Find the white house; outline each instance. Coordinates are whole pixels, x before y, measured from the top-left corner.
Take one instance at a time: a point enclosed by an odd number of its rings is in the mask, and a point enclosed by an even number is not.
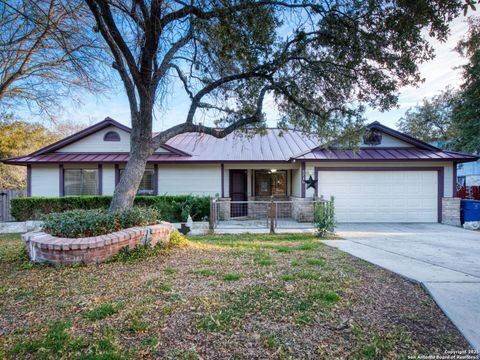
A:
[[[216,196],[236,200],[260,199],[272,196],[283,199],[307,199],[316,196],[335,196],[337,221],[342,222],[440,222],[442,218],[442,199],[455,196],[456,164],[478,160],[474,155],[442,150],[375,122],[369,125],[370,134],[363,138],[357,150],[326,149],[313,137],[295,130],[268,129],[266,135],[243,136],[234,133],[220,140],[206,134],[188,133],[176,136],[150,156],[139,192],[143,194],[186,194]],[[130,128],[109,118],[29,155],[3,160],[7,164],[27,166],[28,195],[49,197],[79,195],[111,195],[127,162],[130,143]],[[316,188],[308,188],[305,182],[310,176],[317,181]]]

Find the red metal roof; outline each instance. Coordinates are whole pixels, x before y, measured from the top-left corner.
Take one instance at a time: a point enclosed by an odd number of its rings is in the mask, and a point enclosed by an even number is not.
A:
[[[297,160],[318,161],[400,161],[404,160],[409,161],[413,160],[420,161],[440,161],[444,160],[461,162],[474,161],[479,158],[473,155],[449,151],[420,149],[416,148],[370,148],[366,149],[359,149],[358,151],[334,149],[316,149],[293,158]]]
[[[154,163],[167,162],[283,162],[299,160],[314,161],[407,161],[415,160],[438,161],[444,160],[460,162],[475,161],[479,157],[472,155],[442,150],[377,123],[372,123],[368,127],[374,127],[411,145],[411,147],[397,148],[365,148],[358,151],[333,149],[329,150],[319,147],[319,142],[314,136],[295,130],[284,130],[269,128],[265,134],[256,134],[233,133],[221,139],[206,134],[192,133],[181,134],[169,140],[163,147],[168,153],[154,154],[147,160]],[[67,143],[73,142],[106,126],[113,125],[131,131],[126,127],[108,118],[102,122],[74,135],[26,156],[3,160],[5,163],[23,165],[35,163],[123,163],[128,161],[129,153],[62,153],[61,148]]]
[[[289,161],[295,155],[302,152],[308,151],[318,145],[313,138],[294,130],[283,131],[279,129],[268,129],[264,136],[257,134],[245,134],[233,133],[222,139],[205,134],[191,133],[180,134],[168,141],[165,148],[177,150],[170,154],[154,154],[148,158],[148,162],[227,162],[231,161],[244,162],[254,162],[258,161],[281,162]],[[68,153],[56,152],[38,153],[6,160],[6,163],[16,164],[37,163],[59,163],[78,162],[107,163],[120,163],[128,161],[128,153]]]

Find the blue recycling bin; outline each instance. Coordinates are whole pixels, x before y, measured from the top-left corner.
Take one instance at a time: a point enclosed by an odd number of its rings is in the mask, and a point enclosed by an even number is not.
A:
[[[475,221],[480,221],[480,201],[476,200],[462,200],[461,203],[461,213],[462,223],[466,222]]]

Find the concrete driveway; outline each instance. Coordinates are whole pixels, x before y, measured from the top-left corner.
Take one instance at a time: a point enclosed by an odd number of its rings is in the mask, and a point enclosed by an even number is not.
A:
[[[325,243],[417,282],[421,283],[440,307],[458,328],[477,351],[480,351],[480,232],[476,232],[439,224],[341,224],[337,230],[338,235],[345,239],[325,241]]]

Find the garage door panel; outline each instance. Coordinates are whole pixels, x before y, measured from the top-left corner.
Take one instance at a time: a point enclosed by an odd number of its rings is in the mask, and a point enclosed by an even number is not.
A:
[[[336,216],[338,222],[437,222],[437,171],[319,171],[318,180],[319,194],[327,198],[335,196]]]

